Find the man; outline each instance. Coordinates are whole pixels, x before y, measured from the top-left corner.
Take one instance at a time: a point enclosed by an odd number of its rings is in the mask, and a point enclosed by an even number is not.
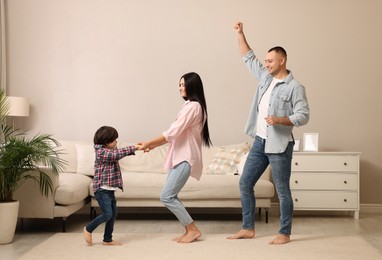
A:
[[[246,65],[259,82],[246,127],[245,132],[255,139],[246,161],[240,181],[240,189],[242,209],[242,229],[237,233],[227,238],[230,239],[253,238],[255,234],[255,206],[254,186],[270,163],[272,175],[280,203],[280,227],[279,234],[269,243],[276,245],[284,244],[290,242],[293,211],[293,202],[289,184],[291,172],[291,164],[294,140],[292,133],[293,126],[297,127],[306,124],[309,119],[309,108],[304,87],[294,79],[292,73],[286,69],[287,55],[285,50],[281,47],[274,47],[268,51],[265,61],[265,66],[258,60],[246,40],[243,30],[243,24],[239,22],[234,25],[237,34],[240,52]]]

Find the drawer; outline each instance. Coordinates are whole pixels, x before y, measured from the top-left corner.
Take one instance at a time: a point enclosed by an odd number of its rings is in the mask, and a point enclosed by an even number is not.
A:
[[[323,209],[321,210],[330,209],[347,209],[351,210],[358,209],[358,196],[357,192],[334,192],[320,191],[292,191],[293,202],[295,209]]]
[[[358,175],[355,173],[343,173],[339,172],[335,173],[327,172],[292,172],[290,183],[291,189],[304,190],[302,189],[317,190],[351,190],[358,191]]]
[[[359,160],[358,156],[346,155],[322,155],[318,156],[310,155],[297,155],[295,154],[292,159],[292,171],[351,171],[358,172],[359,168]]]

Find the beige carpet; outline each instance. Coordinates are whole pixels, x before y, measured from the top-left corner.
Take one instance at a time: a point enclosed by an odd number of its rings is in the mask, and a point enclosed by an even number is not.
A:
[[[123,246],[105,246],[101,244],[102,238],[102,233],[93,233],[93,239],[94,245],[90,247],[85,244],[82,233],[58,233],[48,239],[29,251],[19,259],[25,260],[36,259],[61,259],[70,260],[85,259],[89,260],[124,259],[133,260],[137,259],[159,260],[163,259],[168,260],[176,259],[187,260],[242,259],[259,259],[263,260],[270,259],[274,260],[279,259],[310,259],[333,259],[337,260],[344,259],[348,260],[353,259],[382,259],[382,254],[361,237],[353,236],[342,236],[330,237],[304,236],[294,235],[291,243],[281,246],[272,246],[267,243],[274,237],[260,236],[254,239],[242,240],[227,240],[225,234],[206,234],[197,241],[190,244],[179,244],[171,240],[176,234],[140,234],[136,233],[124,234],[114,234],[114,239],[122,242]]]

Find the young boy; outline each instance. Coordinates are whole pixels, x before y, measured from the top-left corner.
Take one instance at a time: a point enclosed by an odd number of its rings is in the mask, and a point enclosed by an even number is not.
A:
[[[113,127],[107,126],[103,126],[97,130],[94,137],[94,146],[96,155],[95,162],[95,174],[92,182],[93,190],[96,199],[102,211],[102,213],[85,226],[83,230],[85,240],[90,247],[93,244],[92,239],[92,232],[101,224],[106,221],[104,233],[103,245],[121,245],[121,243],[112,239],[114,224],[117,214],[117,209],[116,205],[115,192],[117,188],[121,189],[123,192],[123,181],[118,160],[126,156],[135,155],[135,151],[140,149],[141,145],[129,146],[117,149],[117,144],[118,132]]]

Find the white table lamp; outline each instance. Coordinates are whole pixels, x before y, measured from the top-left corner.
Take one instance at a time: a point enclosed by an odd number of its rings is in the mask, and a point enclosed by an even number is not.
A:
[[[14,122],[14,117],[24,117],[29,116],[29,99],[25,97],[20,97],[8,96],[7,99],[7,101],[9,105],[9,111],[8,116],[11,116],[13,121],[13,130],[15,125]]]

